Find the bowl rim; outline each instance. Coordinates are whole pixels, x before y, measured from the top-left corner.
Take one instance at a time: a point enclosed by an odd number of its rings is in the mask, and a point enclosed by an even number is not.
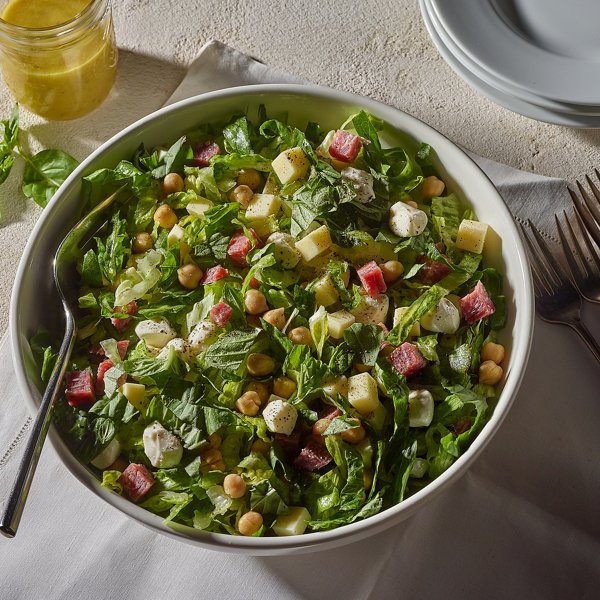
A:
[[[49,435],[52,445],[73,476],[107,503],[151,529],[194,545],[219,550],[250,553],[255,555],[319,550],[361,539],[379,532],[407,518],[421,505],[432,499],[463,475],[494,435],[508,412],[523,378],[531,346],[534,318],[534,306],[531,276],[524,246],[512,217],[500,194],[484,171],[458,146],[434,128],[406,112],[373,99],[347,92],[314,85],[290,84],[257,84],[228,88],[197,95],[163,107],[141,118],[111,137],[86,158],[60,187],[34,226],[23,252],[16,274],[10,302],[9,323],[13,360],[18,386],[32,412],[37,412],[38,405],[32,396],[22,360],[22,348],[18,325],[18,308],[22,291],[21,285],[36,238],[43,233],[50,216],[59,206],[62,197],[79,183],[83,174],[117,142],[167,115],[193,105],[239,96],[241,101],[245,97],[269,94],[301,96],[359,106],[383,119],[394,128],[420,140],[426,139],[439,154],[454,153],[453,162],[459,163],[468,176],[477,178],[488,196],[497,198],[497,209],[513,236],[511,243],[516,251],[519,281],[512,282],[520,285],[525,300],[516,317],[523,332],[512,348],[514,368],[507,379],[491,417],[469,447],[451,466],[432,482],[400,503],[366,519],[330,530],[286,537],[247,537],[191,530],[182,526],[164,526],[162,518],[103,488],[91,472],[72,455],[52,425]]]

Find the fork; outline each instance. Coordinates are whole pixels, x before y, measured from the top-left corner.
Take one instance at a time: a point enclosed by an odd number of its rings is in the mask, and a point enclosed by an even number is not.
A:
[[[578,232],[575,232],[567,215],[566,211],[562,211],[562,224],[559,215],[555,213],[555,220],[564,256],[568,265],[572,281],[583,297],[590,302],[600,304],[600,256],[591,239],[588,229],[583,222],[580,214],[576,209],[575,216]],[[583,244],[579,243],[581,238]]]
[[[530,220],[527,221],[535,242],[522,223],[521,227],[529,252],[531,262],[536,301],[536,309],[540,317],[547,322],[566,325],[575,331],[585,343],[598,362],[600,362],[600,347],[581,319],[581,312],[582,298],[572,281],[559,269],[554,266],[552,252],[540,233]]]
[[[65,320],[65,330],[57,361],[43,396],[24,451],[16,478],[7,500],[0,522],[0,532],[10,538],[15,536],[42,448],[50,425],[51,415],[66,369],[67,363],[72,351],[77,330],[73,311],[77,305],[76,291],[78,287],[76,283],[77,274],[75,267],[77,260],[82,255],[82,250],[98,230],[98,223],[105,210],[112,205],[123,186],[110,196],[95,207],[71,229],[58,248],[53,262],[54,278],[56,287],[63,305]]]

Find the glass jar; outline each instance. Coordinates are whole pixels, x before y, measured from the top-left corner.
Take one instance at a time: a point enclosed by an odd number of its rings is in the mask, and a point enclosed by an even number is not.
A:
[[[5,82],[18,102],[36,114],[51,120],[67,120],[82,116],[99,106],[109,93],[114,83],[118,58],[111,12],[111,0],[91,0],[79,13],[66,22],[46,27],[38,27],[34,18],[35,27],[17,25],[0,18],[0,62]],[[11,9],[23,10],[23,16],[27,17],[27,0],[13,0],[4,3],[3,16],[12,20]],[[38,18],[43,19],[49,16],[45,13]]]

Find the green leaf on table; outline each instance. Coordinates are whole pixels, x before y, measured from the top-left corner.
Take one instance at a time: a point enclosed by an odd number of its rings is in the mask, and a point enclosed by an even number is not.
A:
[[[4,182],[10,174],[14,161],[14,155],[13,151],[18,142],[19,128],[19,120],[18,105],[15,105],[9,119],[2,120],[3,132],[2,140],[0,142],[0,184]]]
[[[45,207],[57,190],[79,164],[77,160],[64,151],[53,149],[45,149],[31,157],[21,154],[26,162],[23,178],[22,190],[25,196],[32,199],[41,207]]]

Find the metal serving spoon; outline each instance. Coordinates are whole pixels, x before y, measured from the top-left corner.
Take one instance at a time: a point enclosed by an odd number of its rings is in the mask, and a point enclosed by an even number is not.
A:
[[[61,243],[54,258],[53,267],[55,284],[63,306],[65,318],[65,331],[57,361],[45,391],[21,460],[18,472],[0,520],[0,531],[9,538],[15,537],[27,497],[51,420],[52,409],[59,394],[66,367],[72,351],[77,331],[73,312],[77,304],[77,273],[75,267],[84,247],[98,230],[99,217],[112,205],[122,188],[121,188],[96,206],[74,226]]]

